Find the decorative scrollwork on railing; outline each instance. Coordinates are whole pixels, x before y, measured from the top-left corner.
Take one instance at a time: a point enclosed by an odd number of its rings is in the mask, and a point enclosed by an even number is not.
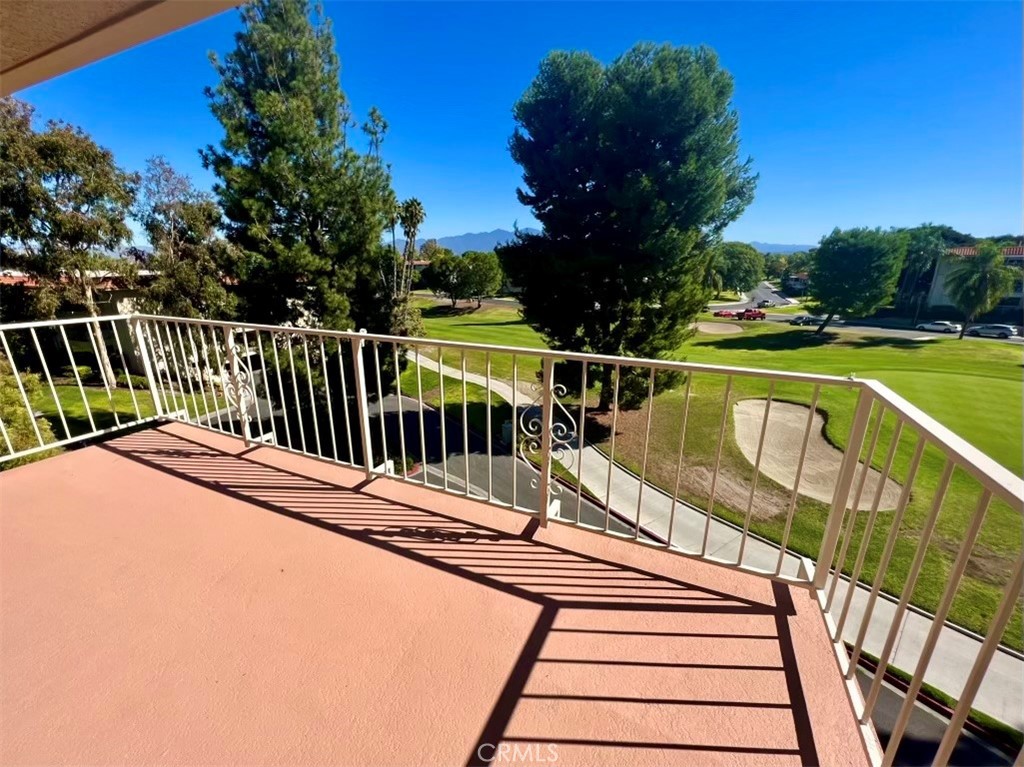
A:
[[[229,404],[235,408],[240,418],[246,424],[252,422],[252,412],[255,408],[256,396],[252,372],[248,364],[248,349],[233,341],[228,349],[229,361],[229,369],[228,374],[224,379],[224,393]]]
[[[521,431],[518,448],[519,455],[534,471],[535,475],[530,482],[531,488],[538,489],[540,482],[540,472],[536,467],[536,463],[543,463],[543,446],[545,415],[543,411],[543,386],[536,384],[532,387],[537,394],[532,401],[522,412],[519,417]],[[568,469],[572,467],[574,460],[574,454],[571,448],[577,436],[577,427],[575,421],[558,399],[567,395],[564,385],[556,384],[552,390],[551,404],[553,409],[550,420],[550,458]],[[551,495],[559,495],[562,487],[557,483],[549,483]]]

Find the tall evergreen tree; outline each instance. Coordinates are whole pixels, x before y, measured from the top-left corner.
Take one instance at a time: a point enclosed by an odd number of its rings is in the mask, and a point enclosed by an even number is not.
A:
[[[221,82],[207,92],[213,113],[226,131],[219,147],[208,146],[201,154],[205,166],[213,169],[219,180],[214,189],[225,215],[227,237],[243,251],[237,274],[243,314],[247,319],[274,323],[299,321],[334,328],[361,326],[376,330],[388,330],[386,306],[382,308],[380,276],[381,238],[387,221],[390,175],[379,154],[387,124],[375,109],[362,127],[371,145],[366,153],[352,147],[348,134],[355,126],[339,82],[339,61],[329,20],[306,0],[257,0],[240,8],[243,28],[235,37],[236,48],[221,61],[211,57]]]
[[[640,44],[606,67],[588,53],[553,52],[541,64],[539,73],[512,110],[517,125],[510,142],[511,157],[522,167],[524,185],[518,195],[544,227],[542,235],[519,235],[514,243],[499,250],[511,282],[520,287],[525,318],[557,348],[610,354],[657,357],[673,352],[705,302],[712,244],[752,199],[756,179],[739,156],[738,119],[730,104],[734,83],[711,49]],[[612,366],[602,368],[601,406],[608,407],[612,399]],[[638,397],[628,396],[637,389],[627,383],[625,405],[635,404],[646,393],[640,381]]]

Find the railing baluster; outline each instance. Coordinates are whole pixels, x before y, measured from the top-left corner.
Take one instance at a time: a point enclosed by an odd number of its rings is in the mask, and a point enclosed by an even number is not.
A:
[[[337,343],[339,367],[339,371],[343,404],[343,413],[345,422],[347,443],[349,459],[349,464],[355,467],[356,463],[352,438],[351,419],[349,409],[346,380],[343,359],[341,339],[337,338]]]
[[[552,471],[553,404],[554,398],[554,361],[550,358],[544,358],[542,364],[542,388],[541,437],[541,455],[540,478],[538,492],[538,508],[540,525],[546,527],[549,520],[551,501],[550,487]]]
[[[129,369],[127,359],[125,356],[121,339],[113,320],[111,322],[111,329],[122,365],[137,419],[142,419],[141,411],[139,407],[132,381],[132,374]]]
[[[878,657],[877,670],[866,698],[861,721],[865,723],[869,721],[880,691],[883,678],[905,614],[917,582],[954,468],[954,463],[947,459],[929,514],[921,531],[915,556],[902,588],[900,600],[892,617],[889,631],[881,652]],[[862,626],[850,657],[850,664],[846,676],[851,679],[858,663],[867,629],[867,625],[880,589],[885,570],[880,566],[869,600]],[[893,530],[898,528],[894,523]]]
[[[400,377],[401,379],[400,361],[397,343],[392,344],[394,361],[398,424],[400,445],[400,454],[402,465],[401,471],[403,479],[408,479],[407,464],[407,457],[405,440],[404,421],[404,403],[401,390]]]
[[[807,419],[795,476],[794,483],[784,529],[780,544],[778,561],[774,572],[776,576],[781,574],[796,508],[804,464],[821,388],[820,383],[814,387],[809,407]]]
[[[492,410],[491,387],[491,356],[490,352],[486,352],[485,356],[486,402],[486,443],[487,471],[487,499],[490,503],[493,499],[492,433]]]
[[[304,334],[302,337],[303,350],[310,403],[310,407],[314,430],[314,434],[317,451],[317,456],[323,457],[318,421],[318,417],[315,400],[316,400],[313,384],[313,369],[310,361],[307,338]]]
[[[293,350],[293,338],[287,337],[287,346],[291,377],[293,385],[293,396],[295,404],[299,430],[300,441],[303,453],[308,452],[305,438],[302,407],[297,382],[297,376],[294,359]]]
[[[885,407],[880,402],[873,429],[868,451],[860,473],[860,477],[854,499],[847,516],[848,520],[841,542],[826,602],[826,611],[830,608],[840,577],[841,571],[845,565],[849,547],[854,535],[854,530],[862,494],[871,465],[876,447],[885,413]]]
[[[894,724],[882,761],[882,767],[892,767],[910,717],[917,703],[917,697],[924,680],[924,676],[941,633],[979,534],[993,493],[987,489],[983,489],[970,524],[959,550],[951,573],[939,604],[934,614],[930,628],[922,648],[916,667],[905,694],[905,699]]]
[[[101,323],[97,319],[88,329],[88,335],[97,360],[97,365],[99,366],[104,387],[114,420],[116,426],[121,426],[120,420],[108,377],[103,361],[106,357],[105,340],[103,336]],[[99,343],[103,345],[102,356],[100,348],[97,344],[97,339],[92,332],[93,328],[99,337]]]
[[[227,392],[227,387],[224,383],[225,369],[224,361],[220,353],[220,349],[218,342],[217,334],[214,327],[210,327],[210,339],[217,367],[217,379],[221,384],[221,392],[224,403],[224,409],[227,415],[228,433],[236,434],[232,425],[231,410],[231,404]],[[225,353],[229,353],[227,349]]]
[[[160,413],[165,416],[169,416],[172,410],[172,400],[168,399],[167,389],[164,384],[164,377],[170,380],[167,362],[159,345],[154,339],[160,340],[155,328],[155,321],[147,320],[143,324],[140,320],[140,327],[144,332],[146,348],[150,351],[152,367],[151,383],[156,383],[159,399],[154,395]],[[157,354],[159,348],[160,352],[159,360]],[[174,404],[173,409],[178,410]]]
[[[654,405],[655,368],[650,368],[647,397],[647,414],[644,444],[642,454],[642,462],[637,501],[636,516],[634,527],[634,538],[639,539],[641,524],[641,513],[643,494],[645,485],[649,451],[651,425]]]
[[[327,363],[327,353],[323,335],[319,335],[319,340],[322,368],[324,379],[324,387],[331,441],[332,453],[334,461],[338,461],[337,441],[334,420],[331,390],[329,384],[329,379]]]
[[[443,351],[440,347],[438,350],[438,365],[439,387],[441,445],[442,473],[443,488],[447,491],[448,487],[447,451],[446,434],[446,417]]]
[[[36,435],[39,446],[43,447],[45,443],[35,417],[33,408],[29,400],[14,358],[9,347],[5,332],[0,331],[0,343],[2,343],[4,353],[11,367],[12,374],[15,380],[29,419]]]
[[[197,363],[195,368],[200,398],[202,402],[205,421],[207,428],[212,428],[213,426],[210,408],[210,402],[207,397],[206,386],[204,382],[204,373],[206,366],[205,354],[200,354],[200,347],[197,348],[190,324],[185,324],[185,336],[189,341],[189,348],[193,357]],[[214,413],[217,411],[216,405],[214,405]],[[217,415],[219,419],[219,413]]]
[[[181,367],[178,362],[177,353],[174,348],[174,344],[169,322],[165,321],[162,324],[167,343],[167,347],[170,351],[170,358],[174,366],[174,372],[178,385],[178,389],[181,395],[182,407],[185,412],[185,420],[191,422],[191,415],[189,411],[185,388],[181,376]]]
[[[613,373],[614,377],[610,445],[607,461],[607,471],[604,530],[609,532],[611,519],[611,489],[613,472],[615,467],[614,460],[618,412],[619,390],[621,371],[620,365],[616,364]]]
[[[512,354],[512,428],[511,432],[512,440],[511,446],[512,458],[512,507],[517,509],[517,481],[519,465],[518,426],[519,417],[518,408],[518,359],[516,354]]]
[[[702,557],[706,555],[711,526],[719,473],[727,423],[733,377],[729,375],[726,380],[722,413],[719,429],[719,438],[709,494],[705,525],[700,553]]]
[[[153,369],[153,362],[150,357],[149,346],[146,342],[145,332],[142,319],[132,319],[129,324],[130,332],[135,354],[141,361],[155,412],[158,417],[163,415],[164,410],[158,390],[158,382]],[[71,356],[71,351],[68,345],[69,356]],[[62,334],[64,329],[62,324],[61,328]],[[90,422],[92,422],[90,411]],[[65,343],[67,344],[66,334]]]
[[[213,375],[213,367],[215,363],[215,358],[207,341],[207,336],[203,326],[199,326],[197,332],[199,337],[202,354],[203,368],[199,376],[208,375],[209,388],[218,430],[223,432],[225,431],[221,414],[220,400],[217,394],[217,383],[221,378],[221,374]],[[211,340],[214,344],[216,340],[213,328],[210,328]],[[208,424],[212,429],[213,425],[212,420],[208,420]],[[230,418],[230,411],[227,416]]]
[[[587,391],[587,379],[588,367],[586,362],[581,362],[581,389],[579,411],[579,426],[577,434],[578,451],[577,476],[577,498],[575,518],[576,525],[580,523],[582,506],[583,468],[583,452],[585,441],[585,422]]]
[[[160,351],[160,356],[162,360],[170,394],[170,399],[173,406],[174,413],[177,414],[181,409],[178,404],[177,396],[175,392],[173,380],[171,372],[171,359],[164,346],[163,339],[160,333],[159,326],[160,322],[153,322],[152,332],[156,339],[157,345]]]
[[[266,444],[266,437],[260,405],[260,401],[258,389],[256,382],[256,376],[249,361],[251,357],[247,330],[243,327],[241,330],[242,334],[242,341],[246,356],[246,368],[249,372],[250,378],[249,382],[251,386],[253,400],[252,407],[255,412],[255,419],[257,423],[259,435],[259,440],[261,444]],[[263,378],[265,391],[267,389],[266,378],[265,375]],[[269,402],[269,392],[266,400]],[[251,426],[249,435],[251,438]]]
[[[467,393],[466,370],[466,361],[465,350],[462,350],[460,363],[461,371],[461,392],[462,404],[463,438],[464,473],[465,487],[465,494],[468,498],[470,494],[470,473],[469,450],[468,412]]]
[[[885,469],[880,477],[868,518],[861,539],[858,555],[847,586],[847,592],[839,618],[836,622],[835,641],[841,641],[843,630],[861,574],[877,517],[882,493],[889,474],[902,431],[902,422],[898,422],[886,460]],[[907,478],[897,505],[897,513],[901,515],[912,494],[912,488],[925,446],[925,441],[922,436],[918,441],[908,471]],[[818,566],[828,568],[830,562],[824,561]],[[842,577],[840,572],[836,577]]]
[[[248,447],[250,440],[249,414],[245,406],[245,393],[242,386],[243,378],[240,364],[234,327],[230,325],[225,325],[221,328],[227,366],[227,374],[230,379],[230,384],[224,387],[225,400],[228,406],[229,418],[230,420],[230,407],[234,407],[242,437]]]
[[[364,352],[365,340],[361,337],[351,339],[354,375],[354,383],[356,388],[355,397],[357,407],[363,455],[365,475],[367,479],[372,479],[374,471],[373,451],[368,403],[368,392],[366,384]]]
[[[60,401],[46,362],[35,328],[34,327],[29,329],[31,337],[38,354],[46,379],[49,388],[65,433],[67,438],[70,439],[71,435],[64,413],[63,407]]]
[[[16,452],[7,431],[2,418],[0,418],[0,436],[2,436],[7,449],[7,454],[12,455]]]
[[[956,708],[943,736],[933,762],[933,767],[943,767],[948,764],[974,700],[1001,639],[1017,605],[1024,580],[1024,553],[1020,553],[1018,557],[996,614],[973,665],[965,686],[959,696]],[[1020,764],[1024,755],[1023,748],[1015,760],[1015,764]]]
[[[819,591],[823,589],[836,551],[842,524],[848,505],[849,495],[859,460],[873,405],[873,393],[865,387],[860,389],[846,448],[841,462],[829,515],[826,524],[817,560],[819,564],[815,572],[813,584],[814,588]]]
[[[687,379],[684,397],[684,405],[682,419],[676,471],[670,510],[670,516],[666,543],[666,547],[671,547],[673,535],[675,518],[682,472],[688,415],[692,384],[694,373],[687,373]]]
[[[121,426],[121,418],[118,414],[117,404],[114,400],[114,394],[111,390],[111,382],[103,364],[103,359],[110,360],[110,356],[106,352],[106,341],[103,337],[103,328],[98,319],[88,329],[89,340],[92,344],[92,349],[96,355],[96,365],[99,366],[100,378],[103,382],[103,389],[106,393],[106,401],[110,402],[111,413],[114,417],[115,426]],[[102,344],[102,351],[97,344],[98,335],[98,343]],[[114,366],[110,367],[112,374]],[[95,329],[95,336],[91,333]]]
[[[79,390],[90,426],[91,431],[96,431],[97,427],[93,418],[90,404],[83,385],[65,329],[64,325],[58,325],[63,342],[77,386]]]
[[[291,436],[287,405],[283,381],[277,344],[276,334],[270,333],[270,340],[273,353],[275,367],[281,405],[282,417],[284,422],[285,434],[289,450],[294,450],[294,445]]]
[[[776,381],[772,380],[769,385],[756,453],[752,480],[737,559],[736,564],[741,566],[749,532],[759,475],[764,443],[770,418],[770,411],[773,400]]]
[[[270,387],[270,383],[266,365],[262,339],[259,329],[254,329],[254,341],[260,362],[260,366],[270,421],[270,431],[271,443],[276,446],[280,444],[277,438],[276,425],[274,419],[274,407]],[[265,440],[266,436],[261,430],[261,437]],[[260,416],[257,404],[257,416]],[[271,344],[274,340],[271,336]]]
[[[422,385],[422,371],[420,347],[416,345],[416,369],[417,391],[418,408],[420,439],[420,457],[422,478],[425,487],[428,483],[428,462],[426,448],[425,431],[424,408]]]
[[[185,371],[185,376],[188,383],[188,387],[192,401],[193,409],[195,412],[195,421],[199,423],[199,409],[197,404],[195,390],[192,381],[192,372],[191,367],[188,363],[188,355],[183,343],[178,323],[174,323],[174,328],[178,343]],[[170,335],[170,326],[168,326],[168,333],[170,342],[173,346],[174,339]],[[184,400],[184,389],[181,394]]]
[[[387,439],[385,415],[385,407],[382,383],[382,374],[379,356],[378,343],[375,339],[372,344],[375,367],[377,396],[378,400],[378,418],[380,429],[382,444],[382,461],[385,467],[385,473],[387,473],[387,465],[389,453]]]

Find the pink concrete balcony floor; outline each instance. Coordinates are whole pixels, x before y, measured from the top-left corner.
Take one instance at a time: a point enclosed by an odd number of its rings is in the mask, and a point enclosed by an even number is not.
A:
[[[0,759],[4,764],[163,764],[421,765],[514,764],[861,764],[867,761],[820,616],[808,592],[557,524],[543,530],[529,517],[382,478],[365,484],[363,474],[180,425],[164,425],[0,474],[2,623]]]

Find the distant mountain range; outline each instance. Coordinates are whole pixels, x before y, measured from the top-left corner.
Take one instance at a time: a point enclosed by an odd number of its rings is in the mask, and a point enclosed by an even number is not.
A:
[[[471,233],[437,238],[438,244],[442,247],[447,248],[460,255],[468,251],[492,251],[496,246],[507,243],[513,240],[515,236],[514,232],[502,229],[496,229],[489,232]],[[756,241],[748,243],[762,253],[790,253],[809,250],[813,245],[765,243]],[[526,233],[537,234],[539,230],[528,228],[520,230]],[[426,242],[426,238],[419,238],[416,244],[421,247]],[[404,241],[399,240],[397,245],[401,249],[404,245]]]
[[[507,243],[513,240],[515,236],[514,232],[502,229],[496,229],[489,232],[471,233],[437,238],[438,244],[442,247],[452,250],[455,254],[460,255],[468,251],[489,251],[494,250],[496,246]],[[524,227],[521,231],[534,234],[539,233],[539,230]],[[426,242],[426,238],[417,238],[417,244],[420,248]],[[399,249],[404,248],[404,240],[398,240]]]
[[[786,244],[766,243],[755,241],[748,243],[757,250],[763,253],[781,253],[783,254],[803,251],[807,251],[816,246],[812,245],[796,244]]]

